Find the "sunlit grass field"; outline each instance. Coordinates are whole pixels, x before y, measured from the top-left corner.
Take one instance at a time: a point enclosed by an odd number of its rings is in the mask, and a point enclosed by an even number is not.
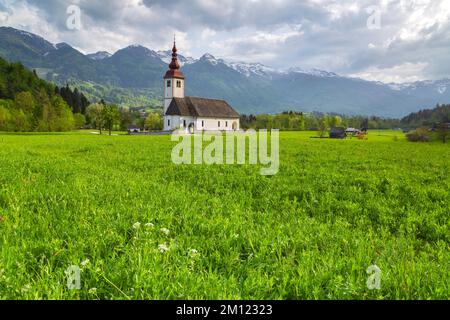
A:
[[[401,132],[371,132],[367,141],[356,140],[310,139],[312,132],[280,133],[280,170],[276,176],[261,176],[258,165],[174,165],[171,161],[171,150],[176,143],[170,141],[170,136],[102,136],[81,132],[67,134],[29,135],[0,134],[0,299],[448,299],[450,295],[450,143],[408,143]],[[81,268],[81,290],[68,290],[65,271],[71,264]],[[372,264],[382,269],[380,290],[369,290],[366,283],[369,276],[366,271]]]

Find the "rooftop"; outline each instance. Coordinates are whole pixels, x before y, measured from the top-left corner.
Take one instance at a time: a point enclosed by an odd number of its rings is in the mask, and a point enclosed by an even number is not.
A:
[[[174,98],[169,106],[167,110],[166,115],[176,115],[185,116],[217,118],[239,118],[239,114],[224,100],[211,99],[195,97],[186,97],[184,98]]]

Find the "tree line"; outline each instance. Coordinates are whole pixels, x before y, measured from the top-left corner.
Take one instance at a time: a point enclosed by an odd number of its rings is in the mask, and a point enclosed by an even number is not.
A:
[[[97,103],[91,104],[85,95],[76,88],[72,89],[67,85],[60,88],[39,78],[36,72],[28,70],[21,63],[9,63],[0,57],[0,131],[25,132],[37,131],[42,132],[67,131],[85,128],[96,128],[101,131],[106,130],[110,133],[114,130],[126,130],[130,124],[135,124],[143,129],[158,130],[162,129],[162,122],[161,115],[157,113],[151,113],[143,117],[141,112],[130,112],[126,109],[120,109],[115,105],[107,104],[102,100]]]
[[[163,130],[162,114],[152,109],[148,114],[141,109],[133,109],[119,108],[113,104],[108,104],[103,101],[91,104],[87,97],[76,88],[72,89],[67,85],[60,88],[39,78],[35,71],[31,72],[19,63],[9,63],[0,57],[0,131],[68,131],[78,128],[94,128],[111,133],[114,130],[127,130],[131,124],[143,130]],[[413,113],[402,119],[388,119],[379,117],[347,116],[337,114],[307,113],[288,111],[279,114],[241,115],[240,120],[242,129],[274,129],[298,131],[306,130],[311,131],[317,131],[322,135],[332,127],[351,127],[362,130],[373,129],[415,128],[424,127],[442,131],[450,121],[450,105],[438,105],[433,109],[423,110]]]
[[[310,113],[306,113],[291,111],[287,111],[279,114],[243,115],[240,116],[241,127],[245,129],[273,129],[300,131],[321,131],[335,127],[350,127],[362,130],[369,129],[397,129],[401,128],[406,130],[415,129],[422,127],[433,128],[437,129],[442,123],[450,123],[450,105],[438,105],[433,109],[428,109],[413,113],[401,119],[384,118],[375,116],[368,117],[360,116],[348,116],[337,114],[325,114],[316,112]]]
[[[373,129],[389,129],[402,127],[400,120],[394,119],[385,119],[380,117],[348,116],[335,114],[307,113],[288,111],[282,113],[273,115],[266,114],[258,115],[242,115],[240,118],[241,127],[244,129],[278,129],[286,131],[316,131],[323,132],[335,127],[350,127],[362,130]]]
[[[439,124],[446,123],[450,123],[450,104],[437,104],[435,108],[431,109],[420,110],[419,112],[413,113],[405,117],[401,121],[402,123],[412,128],[427,127],[431,127],[436,128]]]

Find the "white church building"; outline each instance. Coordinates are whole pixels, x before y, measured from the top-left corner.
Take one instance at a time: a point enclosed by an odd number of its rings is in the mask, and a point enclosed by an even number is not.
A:
[[[211,99],[185,96],[185,78],[183,74],[180,70],[180,65],[178,61],[175,41],[172,51],[172,60],[164,77],[164,131],[185,130],[186,133],[192,133],[206,131],[238,131],[240,128],[239,115],[226,101],[222,100]]]

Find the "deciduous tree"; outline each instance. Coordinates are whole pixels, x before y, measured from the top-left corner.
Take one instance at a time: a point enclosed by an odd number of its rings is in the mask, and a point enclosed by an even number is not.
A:
[[[109,132],[109,135],[111,135],[112,131],[114,125],[119,123],[120,119],[120,116],[117,105],[103,105],[103,111],[102,109],[103,115],[104,123]]]
[[[163,128],[163,124],[161,116],[159,113],[150,113],[146,119],[145,123],[146,127],[150,130],[162,130]]]
[[[104,105],[100,103],[94,103],[96,104],[91,104],[87,109],[87,114],[90,120],[90,123],[94,125],[94,127],[98,129],[100,132],[100,134],[102,134],[102,130],[105,122],[103,108],[104,110]]]

